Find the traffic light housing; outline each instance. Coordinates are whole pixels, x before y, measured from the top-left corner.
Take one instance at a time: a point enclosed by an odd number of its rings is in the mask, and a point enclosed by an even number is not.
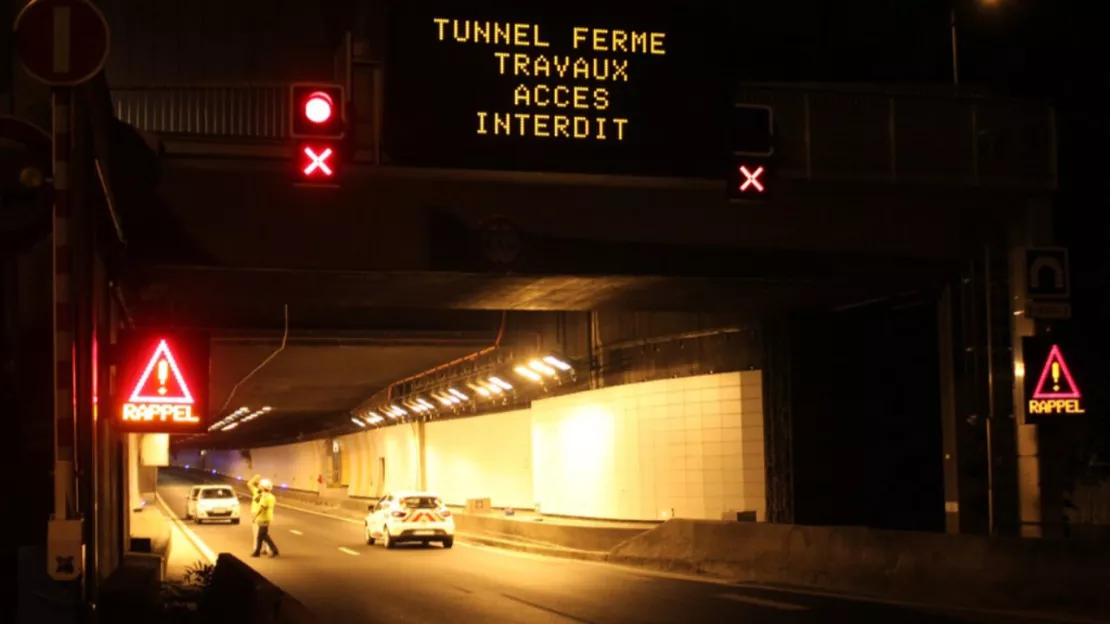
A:
[[[342,85],[322,83],[303,83],[293,83],[290,87],[290,119],[289,136],[296,139],[326,139],[337,140],[344,138],[347,128],[345,91]]]
[[[770,199],[775,185],[774,153],[775,149],[774,130],[774,116],[772,107],[758,104],[735,104],[730,114],[729,125],[729,136],[731,156],[727,176],[728,196],[730,200],[749,201],[766,201]]]

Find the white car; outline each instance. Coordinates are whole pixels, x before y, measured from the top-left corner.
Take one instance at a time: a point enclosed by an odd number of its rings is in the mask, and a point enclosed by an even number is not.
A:
[[[192,487],[187,498],[186,509],[186,520],[192,519],[197,525],[207,521],[228,521],[232,524],[240,524],[240,503],[238,497],[230,486],[224,485],[200,485]]]
[[[453,548],[455,528],[454,518],[439,496],[429,492],[407,491],[384,495],[376,504],[369,506],[369,512],[365,519],[365,533],[367,544],[372,545],[379,539],[386,548],[392,548],[399,542],[420,542],[426,545],[431,542],[440,542],[444,548]]]

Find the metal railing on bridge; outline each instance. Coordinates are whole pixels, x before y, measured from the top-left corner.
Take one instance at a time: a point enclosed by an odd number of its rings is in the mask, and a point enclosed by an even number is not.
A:
[[[1032,190],[1054,190],[1056,183],[1056,134],[1054,110],[1042,103],[974,97],[808,87],[755,85],[734,90],[735,102],[765,104],[774,107],[777,133],[776,158],[780,177],[807,180],[875,181],[997,187]],[[244,86],[180,85],[113,87],[116,116],[140,129],[168,138],[246,142],[279,142],[286,138],[290,112],[285,84],[257,84]],[[352,86],[357,108],[370,109],[353,127],[355,144],[375,162],[388,145],[379,146],[374,127],[380,127],[382,94],[380,67],[374,67]]]

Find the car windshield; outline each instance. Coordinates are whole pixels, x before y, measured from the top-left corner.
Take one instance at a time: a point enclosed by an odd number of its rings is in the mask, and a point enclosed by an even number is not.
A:
[[[432,509],[437,508],[441,505],[439,499],[432,497],[408,497],[400,499],[399,504],[403,507],[410,509]]]
[[[219,489],[206,489],[201,491],[200,498],[207,499],[216,499],[235,498],[231,490],[226,488],[221,488]]]

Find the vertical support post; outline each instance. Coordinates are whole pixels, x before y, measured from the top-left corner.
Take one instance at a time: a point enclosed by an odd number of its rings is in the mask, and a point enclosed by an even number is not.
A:
[[[418,488],[422,491],[427,491],[426,451],[426,438],[425,421],[422,419],[415,423],[418,446]]]
[[[1053,521],[1046,521],[1044,511],[1046,506],[1041,487],[1041,444],[1038,425],[1025,424],[1024,386],[1027,381],[1021,337],[1036,335],[1037,326],[1035,320],[1024,316],[1025,305],[1028,298],[1026,269],[1022,250],[1024,246],[1050,245],[1053,240],[1051,222],[1051,206],[1034,199],[1027,208],[1026,218],[1017,224],[1011,234],[1011,300],[1014,306],[1011,314],[1012,362],[1015,372],[1015,382],[1013,386],[1014,420],[1016,443],[1018,511],[1021,537],[1044,537],[1046,525],[1053,525]]]
[[[598,311],[588,311],[589,329],[588,341],[590,360],[590,389],[598,389],[604,387],[605,366],[604,347],[601,339],[602,335],[600,316]]]
[[[95,281],[97,260],[95,220],[87,202],[88,176],[93,160],[85,122],[75,101],[71,101],[70,155],[68,200],[70,204],[71,246],[71,279],[74,358],[73,405],[75,424],[75,514],[82,522],[84,553],[83,576],[86,602],[94,603],[97,595],[98,568],[96,494],[97,442],[96,419],[96,355],[97,286]],[[77,92],[71,91],[71,99]]]
[[[69,518],[71,506],[75,501],[73,472],[75,436],[74,371],[73,295],[71,278],[72,258],[70,242],[73,231],[71,225],[70,167],[72,139],[72,91],[68,88],[55,88],[53,92],[53,176],[55,193],[53,211],[53,330],[54,420],[54,518],[60,520]]]
[[[953,84],[959,86],[959,81],[958,43],[957,36],[957,23],[955,7],[953,5],[950,9],[950,30],[951,44],[952,66]]]
[[[956,398],[955,358],[952,308],[953,300],[951,286],[946,286],[940,296],[937,307],[938,321],[938,341],[940,368],[940,382],[942,442],[944,481],[946,532],[954,534],[961,532],[959,450],[959,422]]]

